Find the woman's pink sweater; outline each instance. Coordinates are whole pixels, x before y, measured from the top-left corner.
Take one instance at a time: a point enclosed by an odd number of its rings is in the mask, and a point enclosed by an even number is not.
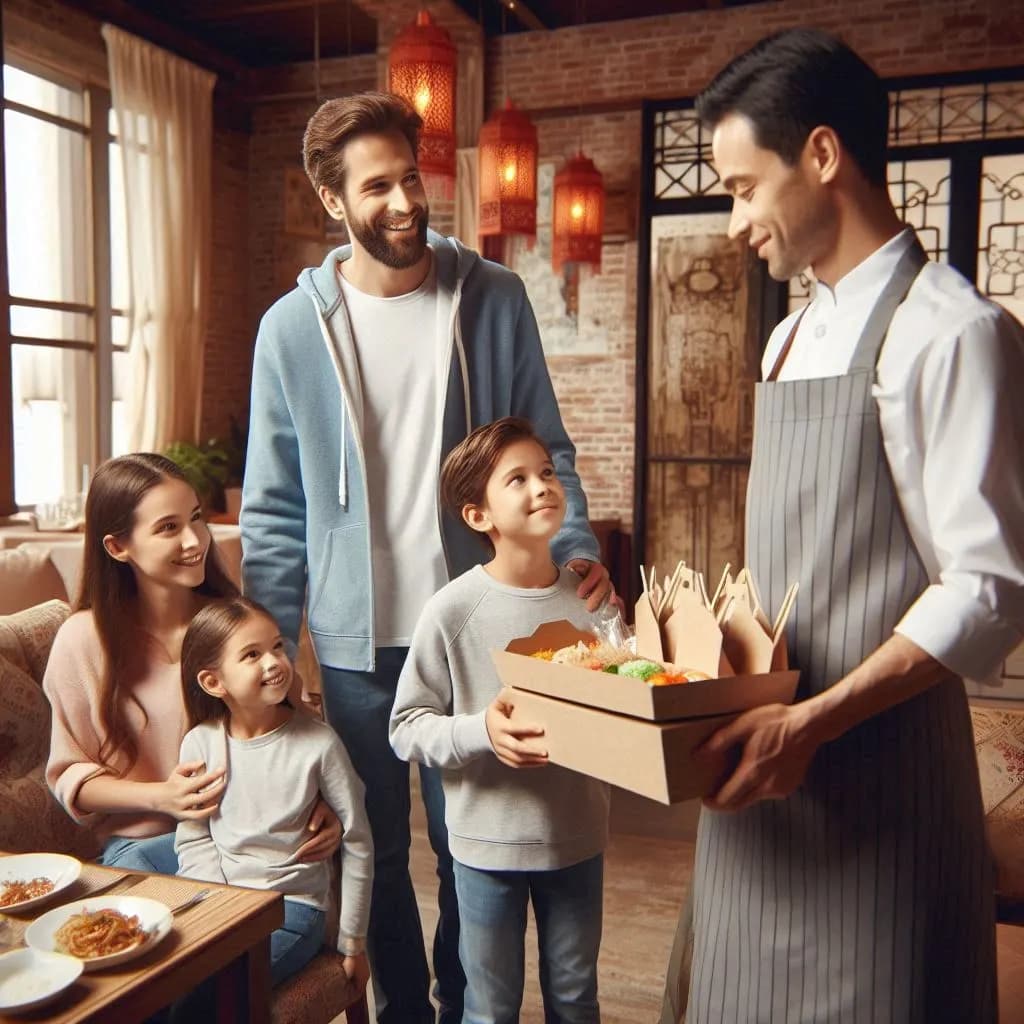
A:
[[[56,634],[42,685],[52,708],[52,731],[46,777],[49,788],[75,821],[91,827],[102,841],[114,835],[141,838],[173,832],[177,823],[171,816],[145,811],[109,814],[82,812],[75,803],[83,783],[101,773],[116,774],[98,760],[103,737],[99,724],[98,705],[104,657],[91,611],[73,613]],[[138,760],[122,777],[137,782],[163,782],[177,765],[180,746],[188,726],[182,697],[179,662],[171,663],[155,643],[138,642],[134,664],[129,668],[126,692],[134,698],[127,703],[128,721],[138,747]]]

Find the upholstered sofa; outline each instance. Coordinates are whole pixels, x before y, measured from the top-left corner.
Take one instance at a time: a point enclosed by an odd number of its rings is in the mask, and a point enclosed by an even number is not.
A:
[[[65,852],[89,860],[99,853],[99,843],[89,830],[76,826],[52,797],[43,778],[49,745],[50,710],[40,685],[55,633],[71,611],[66,601],[58,599],[44,600],[56,590],[58,598],[64,588],[59,573],[49,573],[45,560],[22,548],[0,552],[0,593],[10,601],[15,569],[31,578],[20,578],[21,594],[44,598],[43,603],[9,614],[0,615],[0,848],[10,852],[46,851]],[[348,1024],[369,1024],[365,997],[355,1000],[338,954],[325,950],[304,970],[275,991],[271,1013],[273,1024],[326,1024],[344,1011]]]

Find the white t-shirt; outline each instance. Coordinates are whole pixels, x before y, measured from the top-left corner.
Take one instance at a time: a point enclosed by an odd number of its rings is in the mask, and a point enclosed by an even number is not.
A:
[[[952,267],[929,261],[896,312],[878,360],[874,390],[886,456],[911,536],[932,582],[895,629],[957,673],[980,682],[989,680],[1024,633],[1024,475],[1021,471],[1019,439],[1024,437],[1024,404],[1015,392],[1024,375],[1024,329],[985,299]],[[905,229],[849,272],[833,288],[819,282],[778,378],[782,381],[845,375],[872,308],[914,235]],[[771,371],[798,314],[794,313],[775,327],[761,363],[764,376]]]
[[[434,261],[421,287],[406,295],[384,298],[361,293],[338,272],[354,340],[363,393],[362,443],[365,455],[370,519],[374,596],[375,646],[408,646],[417,619],[426,601],[447,582],[437,503],[440,434],[437,374],[438,351],[444,340],[439,333],[436,270]]]

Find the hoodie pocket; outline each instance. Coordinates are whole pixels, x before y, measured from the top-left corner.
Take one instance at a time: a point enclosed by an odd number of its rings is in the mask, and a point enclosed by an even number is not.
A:
[[[369,537],[367,523],[360,523],[328,531],[322,553],[319,559],[314,585],[310,588],[309,627],[312,632],[327,636],[350,637],[371,637],[372,601],[369,576]]]

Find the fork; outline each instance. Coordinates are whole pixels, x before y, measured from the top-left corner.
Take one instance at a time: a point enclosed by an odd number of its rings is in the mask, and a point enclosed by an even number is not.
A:
[[[201,889],[186,900],[171,908],[171,914],[174,915],[181,913],[203,901],[212,894],[212,890],[208,889]]]

